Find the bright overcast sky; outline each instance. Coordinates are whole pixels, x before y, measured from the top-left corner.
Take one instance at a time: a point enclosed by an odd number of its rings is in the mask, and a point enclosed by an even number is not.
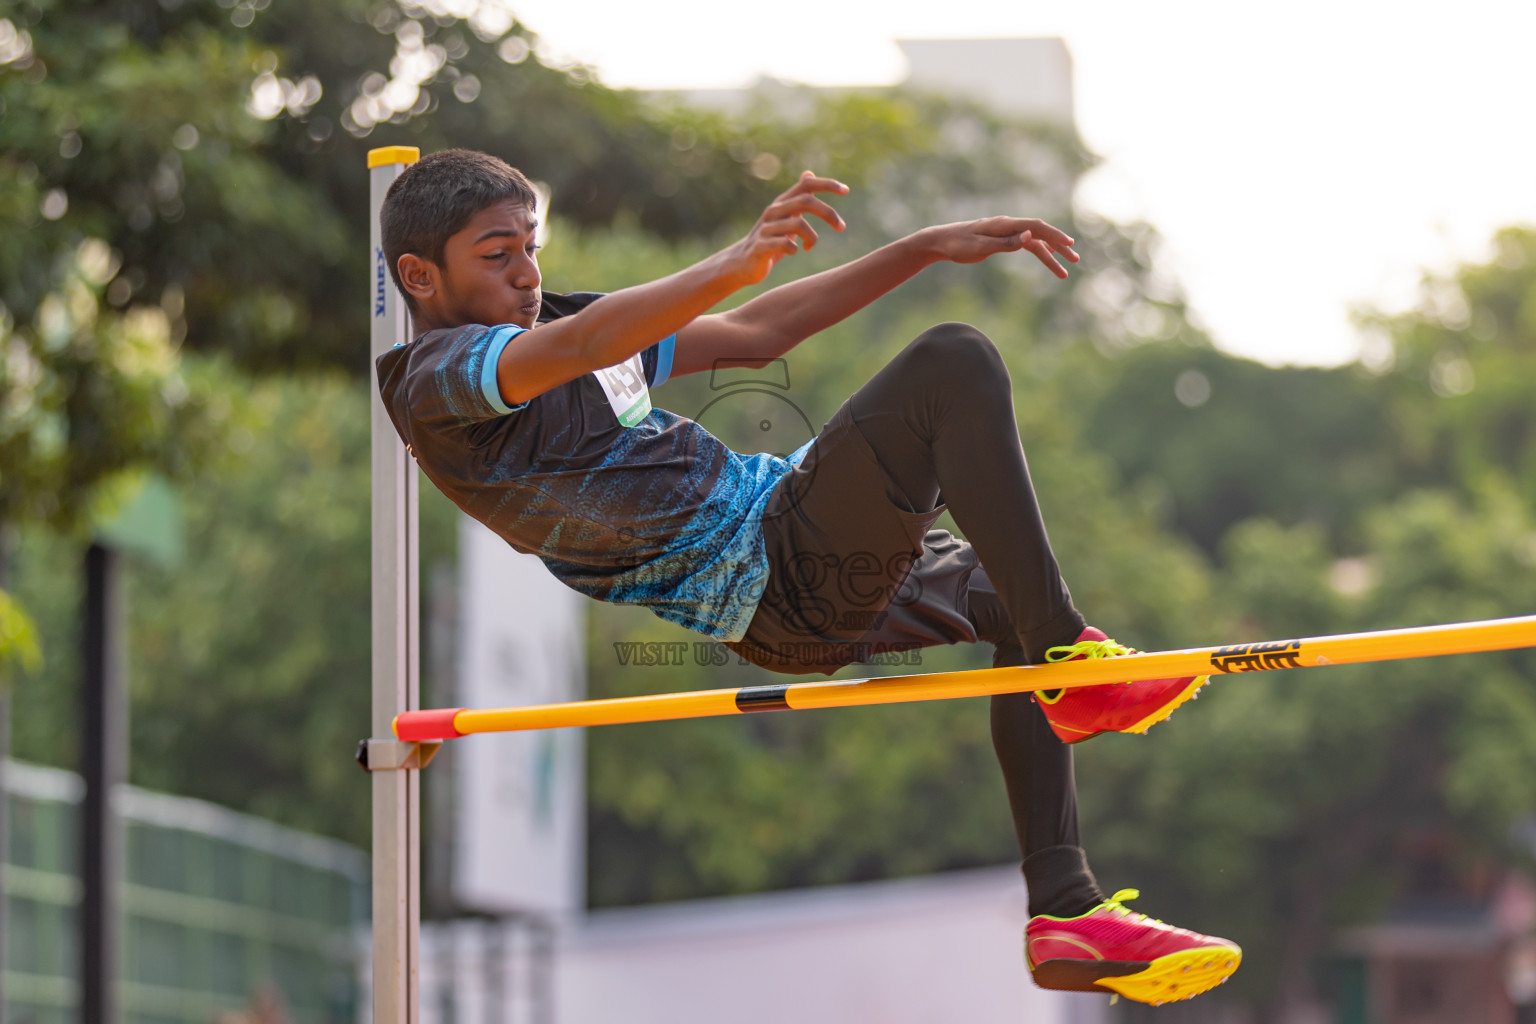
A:
[[[1411,303],[1420,270],[1487,258],[1487,239],[1499,225],[1536,222],[1536,5],[1527,0],[1395,0],[1291,0],[1285,4],[1187,0],[949,0],[827,0],[811,5],[765,2],[723,5],[717,0],[516,0],[514,8],[551,50],[592,64],[607,85],[643,88],[748,86],[760,73],[812,84],[877,84],[899,82],[906,70],[893,38],[1062,36],[1073,56],[1078,125],[1088,145],[1107,160],[1080,188],[1079,203],[1115,218],[1145,217],[1165,234],[1167,266],[1183,283],[1197,313],[1225,349],[1273,362],[1333,363],[1352,359],[1359,347],[1347,311],[1361,301],[1396,309]]]

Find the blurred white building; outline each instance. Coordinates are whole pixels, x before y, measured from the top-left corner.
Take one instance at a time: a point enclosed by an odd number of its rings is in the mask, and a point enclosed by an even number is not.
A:
[[[555,929],[552,946],[540,950],[538,932],[477,922],[428,927],[423,934],[423,1024],[472,1021],[490,1024],[786,1024],[944,1024],[1103,1024],[1110,996],[1049,992],[1033,987],[1022,957],[1022,933],[1028,914],[1018,869],[1003,867],[889,881],[593,912]]]
[[[896,40],[910,69],[905,84],[959,95],[986,103],[998,111],[1017,118],[1066,125],[1075,124],[1071,56],[1062,38]]]
[[[952,94],[989,105],[998,112],[1019,119],[1063,125],[1075,125],[1071,56],[1061,38],[935,39],[895,40],[910,68],[903,85]],[[756,98],[765,97],[792,110],[795,96],[804,94],[804,88],[765,77],[747,89],[684,90],[675,94],[687,103],[728,111],[741,110]]]

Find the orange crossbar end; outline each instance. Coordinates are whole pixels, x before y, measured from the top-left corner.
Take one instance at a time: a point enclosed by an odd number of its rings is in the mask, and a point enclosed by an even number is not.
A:
[[[394,718],[393,730],[398,740],[405,742],[416,742],[454,739],[465,735],[454,726],[454,719],[463,708],[405,711]]]

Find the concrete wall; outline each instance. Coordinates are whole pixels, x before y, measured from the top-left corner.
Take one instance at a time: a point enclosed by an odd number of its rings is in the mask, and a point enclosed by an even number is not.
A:
[[[1027,919],[1026,896],[1016,868],[993,868],[910,879],[594,912],[566,920],[550,930],[526,917],[429,923],[423,925],[422,1024],[976,1024],[1109,1024],[1109,996],[1044,992],[1031,984],[1022,956],[1022,932]]]
[[[555,1019],[561,1024],[857,1024],[929,1024],[962,1021],[966,1024],[1101,1024],[1107,1017],[1108,997],[1047,992],[1033,987],[1022,958],[1022,933],[1027,917],[1025,893],[1017,869],[999,868],[884,882],[593,913],[561,935],[555,959]]]

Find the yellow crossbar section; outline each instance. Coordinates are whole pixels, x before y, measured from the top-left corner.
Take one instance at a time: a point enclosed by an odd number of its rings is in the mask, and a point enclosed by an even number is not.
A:
[[[1536,615],[1515,618],[1134,655],[1033,666],[758,686],[485,710],[449,709],[405,713],[396,719],[395,732],[401,740],[445,739],[468,734],[618,724],[777,710],[822,708],[968,697],[1150,679],[1358,663],[1531,647],[1536,647]]]

